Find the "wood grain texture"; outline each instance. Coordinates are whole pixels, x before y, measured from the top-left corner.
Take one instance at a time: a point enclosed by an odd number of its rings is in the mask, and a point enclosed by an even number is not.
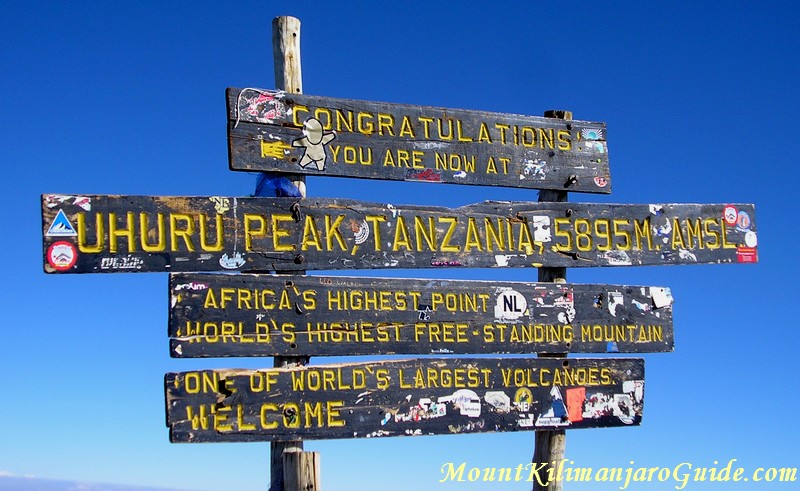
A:
[[[272,38],[274,73],[276,87],[291,93],[302,93],[302,69],[300,43],[300,19],[288,16],[281,16],[272,20]],[[312,483],[318,486],[318,466],[304,466],[308,459],[316,460],[315,455],[303,452],[303,445],[301,441],[289,441],[285,442],[272,442],[270,452],[270,491],[300,491],[306,485]],[[274,357],[273,367],[290,367],[306,365],[310,362],[307,357]],[[303,197],[307,196],[305,178],[301,175],[287,176]]]
[[[81,196],[77,205],[74,196],[44,195],[42,201],[44,267],[47,273],[85,273],[163,271],[272,271],[476,267],[574,267],[755,262],[757,258],[756,226],[753,205],[688,204],[639,205],[511,202],[487,202],[456,208],[382,204],[336,199],[115,196]]]
[[[642,359],[480,358],[430,358],[255,370],[212,370],[166,374],[165,379],[167,421],[172,442],[215,442],[360,438],[391,436],[441,435],[466,433],[524,431],[539,429],[572,429],[638,425],[641,421],[644,398],[644,364]]]
[[[332,98],[250,88],[241,89],[229,88],[227,92],[229,159],[231,170],[283,172],[330,176],[390,180],[432,182],[539,189],[552,189],[594,193],[611,193],[605,123],[583,121],[565,121],[541,117]]]
[[[482,353],[510,353],[665,352],[673,349],[672,298],[668,288],[612,285],[580,285],[484,281],[330,277],[320,276],[237,275],[174,273],[170,275],[170,303],[169,328],[171,356],[178,357],[283,356],[290,355],[335,356],[391,354]]]

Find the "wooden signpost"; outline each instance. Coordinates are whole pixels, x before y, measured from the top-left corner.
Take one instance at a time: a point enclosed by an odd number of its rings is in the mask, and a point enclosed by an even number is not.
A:
[[[315,452],[305,452],[302,440],[270,442],[270,491],[311,491],[320,489],[319,478],[319,454]],[[272,23],[272,41],[274,65],[274,76],[276,88],[292,93],[302,93],[302,73],[300,57],[300,21],[292,17],[276,17]],[[258,180],[277,177],[281,180],[288,180],[298,193],[290,193],[303,197],[307,195],[304,175],[286,175],[280,176],[261,174]],[[273,366],[279,368],[288,368],[307,365],[310,361],[308,357],[278,357],[273,358]],[[268,190],[257,184],[255,195],[264,195]]]
[[[605,124],[596,122],[555,120],[550,118],[330,98],[250,88],[242,89],[229,88],[227,92],[229,159],[231,170],[282,172],[389,180],[434,182],[541,189],[559,189],[595,193],[611,192]]]
[[[383,204],[337,199],[43,195],[42,201],[45,271],[51,273],[88,273],[166,271],[283,271],[353,269],[471,267],[572,267],[755,262],[757,258],[757,236],[753,205],[675,204],[647,205],[507,202],[488,202],[456,208]]]
[[[630,286],[546,284],[537,283],[303,276],[178,274],[170,274],[170,301],[169,331],[172,357],[268,356],[336,356],[381,354],[552,353],[620,352],[631,353],[672,351],[673,345],[671,292],[666,288]]]
[[[542,464],[563,459],[564,429],[638,425],[643,413],[644,368],[642,359],[566,359],[568,352],[665,352],[673,349],[672,298],[668,288],[565,284],[567,267],[757,262],[757,228],[752,204],[567,204],[567,192],[607,193],[611,190],[605,124],[573,120],[567,111],[545,118],[301,95],[298,20],[278,17],[273,23],[277,86],[285,90],[227,89],[229,164],[235,170],[541,189],[539,202],[486,202],[456,208],[372,203],[347,199],[123,196],[43,194],[42,199],[43,258],[47,274],[170,271],[170,352],[173,357],[275,356],[276,368],[257,370],[210,370],[166,374],[165,391],[170,439],[175,442],[272,441],[272,491],[318,489],[316,456],[302,451],[302,440],[538,430],[534,461]],[[410,280],[301,276],[307,270],[464,267],[537,267],[539,283],[449,280]],[[441,358],[302,366],[309,356],[372,354],[487,354],[536,352],[540,358]],[[559,491],[560,481],[547,488]]]
[[[268,441],[426,435],[566,428],[570,429],[637,425],[641,422],[644,399],[644,365],[642,359],[478,358],[433,358],[299,367],[283,369],[199,371],[167,374],[165,378],[167,421],[172,442]]]

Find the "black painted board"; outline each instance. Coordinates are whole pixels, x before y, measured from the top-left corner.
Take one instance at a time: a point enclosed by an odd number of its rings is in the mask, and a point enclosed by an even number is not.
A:
[[[435,358],[310,366],[284,369],[242,370],[211,370],[165,374],[167,424],[172,442],[219,442],[300,440],[455,434],[632,426],[640,424],[644,400],[644,363],[642,359],[482,358],[435,359]]]
[[[549,118],[333,98],[248,88],[242,89],[229,88],[227,92],[229,160],[231,170],[274,172],[373,179],[565,190],[573,192],[611,193],[605,123]]]
[[[169,332],[172,357],[287,356],[337,356],[383,354],[549,353],[621,352],[625,353],[664,352],[673,350],[672,297],[669,288],[613,285],[584,285],[517,282],[275,275],[172,273],[169,280],[170,299]]]
[[[757,239],[753,205],[689,204],[640,205],[518,202],[486,202],[455,208],[371,203],[353,200],[314,198],[259,198],[43,195],[42,204],[44,269],[50,273],[82,273],[159,271],[273,271],[477,267],[568,267],[757,262]]]

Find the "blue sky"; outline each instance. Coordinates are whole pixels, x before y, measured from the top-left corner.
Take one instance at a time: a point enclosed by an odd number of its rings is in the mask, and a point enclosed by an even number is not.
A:
[[[0,144],[3,194],[12,204],[0,217],[5,286],[0,291],[0,366],[4,379],[0,405],[0,474],[201,490],[264,489],[268,480],[269,444],[170,444],[164,421],[163,374],[200,368],[261,367],[268,359],[171,359],[167,351],[167,274],[46,276],[42,271],[40,193],[249,196],[256,178],[227,170],[225,87],[273,87],[270,21],[281,14],[300,18],[305,94],[536,115],[548,109],[571,109],[576,119],[606,122],[614,192],[609,196],[570,194],[570,201],[636,203],[756,203],[760,263],[748,265],[570,269],[569,282],[669,286],[674,296],[675,352],[646,355],[646,400],[642,427],[568,432],[566,456],[578,466],[672,466],[684,461],[700,467],[733,459],[746,468],[800,466],[796,412],[800,404],[795,360],[800,343],[790,312],[795,307],[797,226],[793,221],[798,172],[794,151],[799,97],[800,7],[794,2],[283,2],[3,2],[0,6]],[[439,484],[441,464],[467,462],[469,466],[513,466],[530,461],[534,433],[307,442],[306,449],[321,452],[323,486],[332,489],[482,489],[477,483]],[[456,206],[487,200],[536,200],[535,191],[441,185],[310,178],[309,195],[397,203]],[[373,276],[532,280],[535,270],[378,271]],[[618,484],[569,485],[568,489],[612,490]],[[674,489],[674,483],[653,483],[629,489]],[[764,489],[753,483],[737,483],[727,489]],[[689,489],[719,489],[718,484],[701,483]],[[526,490],[526,483],[495,486]]]

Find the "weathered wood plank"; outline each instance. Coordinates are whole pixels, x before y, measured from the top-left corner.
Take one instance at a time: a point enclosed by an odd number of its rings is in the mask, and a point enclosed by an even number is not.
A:
[[[687,204],[639,205],[511,202],[487,202],[456,208],[368,203],[354,200],[310,198],[261,198],[43,195],[42,201],[44,270],[51,273],[166,271],[283,271],[349,269],[470,267],[570,267],[755,262],[757,258],[757,239],[753,205]]]
[[[486,281],[424,280],[413,279],[175,273],[169,276],[170,303],[169,330],[172,357],[279,356],[293,355],[330,356],[383,354],[508,353],[664,352],[673,350],[672,297],[668,288],[606,285],[579,285]]]
[[[435,358],[310,366],[285,369],[199,371],[167,374],[165,380],[167,422],[172,442],[208,442],[325,439],[520,431],[540,429],[571,429],[637,425],[641,422],[644,394],[644,362],[640,359],[485,358],[439,359]]]
[[[576,192],[607,193],[611,192],[605,123],[583,121],[561,121],[550,118],[331,98],[249,88],[241,89],[229,88],[227,92],[229,159],[231,170],[281,172],[374,179],[432,182],[541,189],[558,189]]]

